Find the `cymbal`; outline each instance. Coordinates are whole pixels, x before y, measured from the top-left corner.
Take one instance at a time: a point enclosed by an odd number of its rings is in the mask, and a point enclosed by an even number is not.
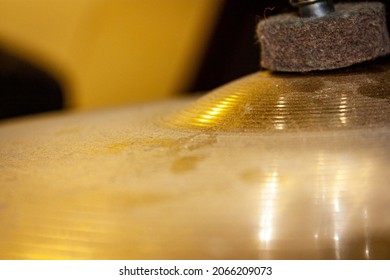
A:
[[[0,127],[0,258],[5,259],[388,259],[390,255],[390,196],[388,190],[390,179],[390,144],[389,64],[375,63],[347,70],[306,75],[278,75],[266,72],[255,73],[217,89],[199,99],[183,99],[96,111],[56,114],[4,122]]]

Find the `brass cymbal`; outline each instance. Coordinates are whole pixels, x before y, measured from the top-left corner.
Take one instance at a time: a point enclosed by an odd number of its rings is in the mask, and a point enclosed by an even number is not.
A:
[[[3,122],[0,131],[0,259],[11,259],[388,259],[390,255],[390,195],[387,188],[390,177],[390,143],[389,64],[378,63],[343,71],[305,76],[277,75],[265,72],[257,73],[215,90],[199,100],[178,100],[96,111],[60,114]]]

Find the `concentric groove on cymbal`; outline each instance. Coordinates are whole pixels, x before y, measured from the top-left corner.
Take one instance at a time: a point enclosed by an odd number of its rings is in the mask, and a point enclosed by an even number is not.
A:
[[[285,131],[312,131],[340,129],[351,129],[365,127],[387,126],[390,122],[390,67],[384,63],[375,65],[334,72],[318,73],[305,75],[295,74],[273,74],[269,72],[258,72],[235,81],[214,90],[183,110],[173,115],[168,121],[168,125],[188,129],[196,129],[232,132]]]

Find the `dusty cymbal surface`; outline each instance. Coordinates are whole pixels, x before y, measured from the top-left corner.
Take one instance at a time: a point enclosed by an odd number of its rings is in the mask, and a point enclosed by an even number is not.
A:
[[[189,106],[172,117],[171,122],[179,127],[194,129],[198,128],[216,131],[245,132],[306,131],[335,130],[384,125],[388,124],[390,119],[389,91],[390,85],[390,70],[386,63],[378,63],[372,66],[358,66],[347,70],[306,74],[277,74],[266,71],[256,73],[237,80],[210,92],[200,100]]]
[[[388,186],[390,179],[390,131],[388,109],[389,92],[377,81],[388,82],[388,67],[374,66],[376,77],[368,78],[361,72],[356,80],[365,80],[363,87],[371,85],[377,91],[350,91],[345,85],[346,103],[341,105],[342,98],[322,101],[326,109],[320,114],[305,106],[313,101],[298,103],[296,91],[290,91],[295,97],[285,95],[286,107],[277,107],[282,94],[277,91],[277,97],[266,96],[269,102],[259,100],[263,105],[250,104],[252,110],[242,111],[240,101],[229,101],[231,106],[206,125],[197,117],[206,114],[226,91],[217,89],[218,98],[207,96],[200,100],[179,100],[92,112],[63,114],[3,122],[0,127],[0,259],[388,259],[390,255],[390,220],[388,216],[390,201]],[[262,85],[276,92],[261,73],[246,78],[259,89]],[[254,121],[245,119],[253,112],[260,117]],[[262,110],[271,116],[262,117]],[[277,110],[284,119],[277,118]]]

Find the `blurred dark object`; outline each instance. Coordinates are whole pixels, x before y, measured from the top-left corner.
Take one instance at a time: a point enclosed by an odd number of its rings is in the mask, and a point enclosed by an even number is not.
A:
[[[204,91],[212,89],[239,77],[259,70],[259,45],[256,41],[255,32],[255,28],[258,21],[266,17],[279,13],[294,10],[290,6],[288,0],[280,1],[265,0],[263,1],[249,0],[245,1],[225,0],[218,20],[208,48],[198,73],[190,90],[191,92]]]
[[[210,41],[209,46],[200,68],[189,91],[193,92],[206,91],[214,88],[247,74],[260,70],[260,62],[259,45],[256,41],[255,34],[255,29],[258,21],[273,15],[285,12],[297,12],[297,9],[291,7],[288,0],[247,0],[243,1],[231,0],[225,0],[220,16]],[[385,4],[386,10],[387,25],[389,30],[389,16],[390,0],[377,1],[371,0],[370,2],[381,2]],[[362,2],[344,0],[342,1],[334,1],[335,3],[344,2]]]
[[[8,118],[37,113],[62,109],[64,108],[64,102],[63,93],[60,84],[49,74],[27,62],[0,49],[0,119]]]

